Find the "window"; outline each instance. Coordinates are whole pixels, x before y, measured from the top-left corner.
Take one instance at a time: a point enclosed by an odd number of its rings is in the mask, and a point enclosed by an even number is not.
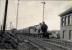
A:
[[[61,24],[63,27],[65,23],[63,22],[65,22],[65,18],[63,16],[61,19]]]
[[[66,27],[66,17],[65,15],[65,20],[64,24]]]
[[[63,31],[63,37],[64,39],[64,35],[65,31]]]
[[[61,26],[63,26],[63,17],[61,17]]]
[[[70,30],[69,33],[69,40],[71,40],[72,30]]]
[[[70,14],[68,17],[68,25],[70,25]]]
[[[72,15],[70,15],[70,25],[72,25]]]

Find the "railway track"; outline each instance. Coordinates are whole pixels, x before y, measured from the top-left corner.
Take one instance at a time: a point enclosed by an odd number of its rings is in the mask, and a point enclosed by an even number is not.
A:
[[[18,50],[40,50],[38,48],[33,45],[29,42],[24,42],[24,41],[21,43],[19,43]]]
[[[34,39],[31,38],[30,40],[46,48],[49,48],[51,50],[70,50],[70,48],[59,45],[49,42],[44,41],[40,39],[32,38]]]
[[[36,43],[30,39],[27,39],[30,37],[26,36],[22,36],[21,34],[20,40],[22,41],[19,47],[19,50],[20,50],[24,47],[20,47],[24,45],[22,43],[26,44],[25,43],[29,44],[30,47],[32,47],[39,48],[37,50],[51,50],[51,49],[44,47],[41,45],[37,43]],[[28,49],[28,50],[32,49],[30,50],[36,50],[34,48],[33,49],[29,48],[31,49]],[[25,47],[24,49],[26,50]]]
[[[39,44],[34,42],[34,41],[29,40],[31,44],[37,47],[38,48],[40,49],[38,50],[52,50],[49,48],[47,48]]]
[[[41,49],[40,50],[44,49],[43,50],[71,50],[71,48],[67,47],[66,46],[63,46],[63,44],[60,45],[59,43],[61,41],[55,42],[54,40],[50,41],[49,39],[43,39],[43,38],[34,38],[35,37],[25,36],[25,35],[23,35],[21,36],[22,39],[22,36],[23,36],[23,39],[26,39],[29,40],[30,43],[36,47]],[[57,41],[57,40],[56,40]],[[63,43],[63,42],[62,43]]]
[[[72,50],[72,42],[64,40],[56,39],[41,39],[44,41],[50,42],[58,45],[70,48],[70,50]]]

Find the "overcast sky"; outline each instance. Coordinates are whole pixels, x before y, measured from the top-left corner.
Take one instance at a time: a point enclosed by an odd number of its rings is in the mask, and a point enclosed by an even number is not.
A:
[[[31,26],[36,25],[42,22],[42,6],[43,6],[41,2],[43,1],[38,0],[40,1],[34,1],[36,0],[32,1],[34,0],[28,1],[24,0],[20,0],[19,4],[19,8],[18,19],[18,27],[19,29]],[[72,1],[49,1],[51,0],[47,1],[49,0],[45,1],[46,2],[45,7],[45,21],[48,26],[49,30],[59,30],[60,28],[60,19],[59,14],[66,10],[67,9],[71,7],[71,3]],[[16,27],[16,22],[17,8],[17,0],[9,0],[8,8],[7,19],[7,28],[8,30],[10,26],[10,22],[12,22],[12,27]],[[2,24],[4,15],[4,12],[5,0],[0,0],[0,26]]]

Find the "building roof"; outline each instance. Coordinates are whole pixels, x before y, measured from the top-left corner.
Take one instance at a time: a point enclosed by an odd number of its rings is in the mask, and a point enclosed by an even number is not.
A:
[[[72,7],[68,9],[59,15],[61,17],[69,14],[72,13]]]

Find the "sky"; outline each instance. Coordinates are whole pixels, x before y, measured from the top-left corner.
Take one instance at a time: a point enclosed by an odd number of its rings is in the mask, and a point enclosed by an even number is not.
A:
[[[42,2],[41,4],[42,0],[37,1],[39,0],[35,1],[37,0],[20,0],[19,2],[18,15],[18,29],[22,29],[30,26],[36,25],[42,22],[42,17],[43,9],[43,5]],[[65,1],[58,0],[60,1],[54,0],[49,1],[51,0],[45,0],[46,4],[45,5],[45,9],[44,13],[45,11],[44,15],[45,14],[44,18],[46,19],[44,20],[45,22],[48,26],[48,30],[60,30],[60,18],[59,14],[60,14],[66,10],[71,7],[72,3],[72,1],[67,1],[63,0]],[[7,17],[6,29],[10,29],[10,24],[12,28],[15,28],[16,27],[16,23],[17,11],[17,6],[18,0],[9,0],[8,6]],[[5,4],[5,0],[0,0],[0,25],[2,25],[3,21],[4,14]]]

